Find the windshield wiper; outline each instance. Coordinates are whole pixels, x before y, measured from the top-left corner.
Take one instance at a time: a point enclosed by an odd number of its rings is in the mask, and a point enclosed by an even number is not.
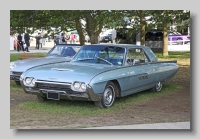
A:
[[[113,64],[105,59],[99,57],[95,57],[106,62],[112,65],[113,65]]]

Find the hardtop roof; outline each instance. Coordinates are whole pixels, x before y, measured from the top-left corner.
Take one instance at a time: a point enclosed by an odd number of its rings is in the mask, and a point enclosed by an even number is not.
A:
[[[128,44],[92,44],[90,45],[99,46],[113,46],[127,48],[148,48],[150,47],[138,45]],[[85,46],[89,46],[87,45],[82,45]]]

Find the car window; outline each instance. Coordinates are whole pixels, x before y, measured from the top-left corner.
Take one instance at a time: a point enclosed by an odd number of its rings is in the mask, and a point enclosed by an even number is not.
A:
[[[73,49],[75,48],[68,46],[58,46],[60,45],[56,46],[53,48],[52,49],[47,55],[48,56],[63,57],[67,57],[67,56],[71,57],[75,55],[76,54],[76,50]]]
[[[126,59],[126,65],[130,65],[143,64],[147,62],[149,62],[149,61],[144,52],[143,49],[137,48],[132,48],[128,50],[128,53]]]
[[[122,66],[124,57],[125,49],[125,48],[118,47],[112,46],[101,46],[95,47],[91,45],[89,46],[84,46],[73,59],[72,62],[83,62],[88,63],[105,64],[111,64],[115,65]]]

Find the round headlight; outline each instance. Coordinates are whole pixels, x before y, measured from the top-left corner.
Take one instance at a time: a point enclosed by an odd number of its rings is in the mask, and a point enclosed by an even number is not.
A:
[[[74,83],[74,87],[75,89],[79,89],[80,87],[80,83],[76,83],[78,82]]]
[[[32,79],[32,85],[36,85],[35,84],[36,79]]]
[[[33,78],[26,78],[25,81],[25,83],[29,85],[31,83],[32,79]]]
[[[81,84],[81,89],[84,90],[86,90],[86,84],[84,83]]]
[[[13,62],[10,62],[10,69],[17,67],[15,66],[17,65]]]

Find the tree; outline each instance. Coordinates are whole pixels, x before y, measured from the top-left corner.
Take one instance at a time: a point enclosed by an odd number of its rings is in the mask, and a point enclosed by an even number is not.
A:
[[[52,27],[56,28],[61,27],[61,31],[65,31],[69,32],[70,31],[77,30],[78,33],[80,37],[80,44],[84,44],[84,37],[85,31],[89,36],[92,44],[97,42],[97,37],[100,33],[102,30],[103,26],[107,24],[111,25],[112,22],[116,23],[116,19],[123,17],[123,13],[120,11],[98,10],[11,10],[10,17],[10,26],[11,30],[15,30],[17,32],[23,32],[28,28],[33,28],[32,32],[36,30],[37,29],[41,29],[41,28],[45,29],[49,34],[49,32],[53,32],[53,34],[58,33],[60,33],[56,30],[52,30]]]
[[[152,28],[153,24],[153,23],[148,24],[146,23],[150,21],[150,19],[151,11],[147,10],[128,10],[127,12],[126,10],[126,15],[129,19],[129,23],[128,21],[126,25],[128,26],[132,26],[132,32],[140,32],[140,37],[141,45],[145,45],[145,38],[146,30],[149,30],[147,29]],[[132,36],[131,32],[130,31],[129,36]]]
[[[123,11],[117,10],[88,10],[86,11],[82,11],[82,20],[86,21],[85,22],[85,30],[89,36],[90,38],[91,44],[93,44],[97,43],[97,39],[98,35],[102,32],[102,28],[104,27],[112,29],[119,25],[119,21],[124,18],[124,14]]]
[[[180,24],[184,23],[182,22],[186,20],[188,21],[190,17],[190,13],[189,11],[179,10],[156,10],[158,11],[153,11],[151,12],[152,16],[152,21],[155,21],[157,26],[161,26],[163,30],[163,48],[162,55],[164,56],[168,56],[168,36],[169,24]]]

